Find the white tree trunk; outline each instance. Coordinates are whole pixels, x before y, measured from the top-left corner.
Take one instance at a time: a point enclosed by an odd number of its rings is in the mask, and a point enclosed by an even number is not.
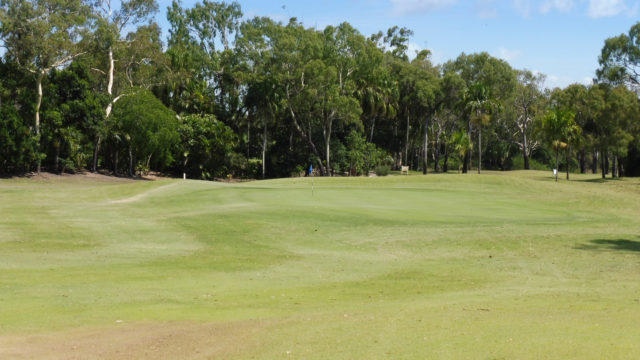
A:
[[[38,93],[35,112],[35,128],[37,143],[38,150],[39,152],[40,144],[40,111],[43,95],[42,82],[45,74],[45,70],[43,70],[38,73],[37,80],[37,95]],[[37,166],[37,173],[40,174],[41,168],[41,160],[38,155]]]

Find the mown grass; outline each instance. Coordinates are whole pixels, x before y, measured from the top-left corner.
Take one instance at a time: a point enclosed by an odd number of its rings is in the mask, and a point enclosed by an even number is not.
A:
[[[116,321],[127,323],[162,323],[168,321],[208,323],[260,322],[262,327],[239,340],[231,358],[370,359],[468,358],[473,359],[565,359],[640,358],[640,180],[601,181],[593,176],[572,175],[574,180],[555,183],[544,171],[458,175],[394,176],[383,178],[315,178],[313,196],[309,178],[230,184],[174,180],[147,182],[106,182],[98,180],[0,180],[0,335],[17,336],[38,333],[62,333],[76,328],[113,326]],[[134,202],[116,202],[141,194]]]

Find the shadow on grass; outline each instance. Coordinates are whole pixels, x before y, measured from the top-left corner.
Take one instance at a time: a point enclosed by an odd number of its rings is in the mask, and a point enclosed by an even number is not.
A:
[[[577,246],[576,248],[582,250],[594,250],[598,251],[603,250],[628,251],[633,252],[640,252],[640,241],[631,240],[627,239],[595,239],[597,240],[592,240],[587,244]]]
[[[614,181],[617,182],[621,180],[621,178],[604,178],[604,179],[600,177],[600,178],[589,179],[585,179],[573,180],[577,182],[597,183],[605,183]]]

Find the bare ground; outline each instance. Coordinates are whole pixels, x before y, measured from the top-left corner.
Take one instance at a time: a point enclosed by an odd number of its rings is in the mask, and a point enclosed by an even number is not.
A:
[[[38,174],[34,172],[26,174],[22,176],[14,177],[15,178],[26,178],[38,181],[50,181],[74,179],[83,180],[95,180],[107,182],[127,182],[143,180],[150,180],[169,179],[167,178],[155,173],[151,173],[141,178],[122,177],[104,173],[94,173],[86,171],[84,172],[80,172],[73,174],[64,173],[60,174],[45,172]]]
[[[270,321],[249,321],[215,324],[204,324],[179,322],[151,324],[118,324],[110,328],[78,329],[55,333],[20,336],[0,336],[0,359],[82,360],[103,359],[113,360],[138,359],[213,359],[233,357],[249,347],[256,346],[252,339],[255,334],[270,326]]]
[[[111,201],[112,204],[117,204],[130,203],[138,201],[147,196],[153,193],[160,192],[164,191],[165,190],[178,184],[180,183],[176,182],[175,182],[170,184],[154,188],[149,190],[130,197],[128,198],[117,200]]]

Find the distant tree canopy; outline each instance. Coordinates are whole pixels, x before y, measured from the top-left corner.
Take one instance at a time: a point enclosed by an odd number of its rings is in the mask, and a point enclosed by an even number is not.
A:
[[[0,2],[0,39],[6,50],[0,63],[0,174],[15,174],[33,171],[71,172],[86,169],[133,176],[138,172],[156,171],[202,179],[235,177],[260,178],[302,175],[311,163],[323,175],[363,175],[378,168],[406,166],[424,172],[558,168],[564,171],[601,172],[603,176],[640,175],[640,108],[636,91],[640,90],[640,22],[627,33],[606,40],[599,59],[600,65],[594,85],[573,84],[564,89],[544,89],[545,75],[517,69],[485,52],[461,55],[441,65],[434,65],[427,50],[413,54],[408,51],[412,30],[396,26],[366,37],[347,22],[322,29],[307,28],[294,17],[284,24],[265,17],[244,18],[240,4],[203,0],[186,9],[176,0],[168,6],[169,35],[165,45],[154,19],[159,4],[153,0],[106,1],[54,0],[6,0]]]

